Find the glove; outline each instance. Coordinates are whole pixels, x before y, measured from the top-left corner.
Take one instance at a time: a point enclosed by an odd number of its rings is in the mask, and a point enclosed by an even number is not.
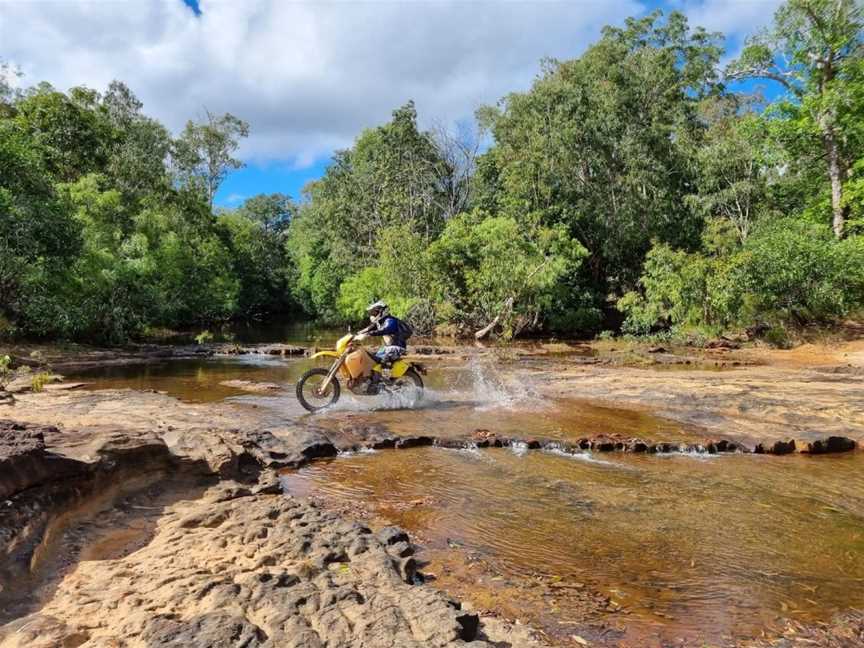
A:
[[[354,342],[361,342],[369,337],[368,336],[368,335],[364,333],[359,333],[354,336]]]

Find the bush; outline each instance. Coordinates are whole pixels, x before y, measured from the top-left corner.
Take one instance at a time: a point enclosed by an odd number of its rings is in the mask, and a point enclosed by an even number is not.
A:
[[[755,313],[770,320],[798,324],[829,321],[846,315],[864,302],[864,243],[859,236],[838,243],[827,226],[817,225],[793,219],[782,219],[760,230],[745,243],[744,250],[747,255],[745,263],[746,291],[753,296]]]
[[[624,331],[642,334],[661,329],[681,329],[689,326],[705,327],[715,332],[733,327],[743,327],[759,321],[771,322],[778,330],[777,339],[786,338],[785,327],[815,323],[824,323],[845,316],[864,305],[864,238],[858,236],[837,242],[827,226],[787,218],[765,225],[754,233],[738,250],[716,257],[674,250],[665,245],[655,245],[647,256],[644,273],[640,281],[641,291],[627,293],[617,304],[626,315]]]

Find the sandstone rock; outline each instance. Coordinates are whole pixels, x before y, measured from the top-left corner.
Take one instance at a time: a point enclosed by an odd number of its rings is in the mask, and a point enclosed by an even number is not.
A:
[[[13,494],[46,480],[59,480],[81,469],[80,463],[59,456],[46,450],[44,437],[46,432],[56,431],[56,427],[48,429],[40,427],[22,425],[6,420],[0,420],[0,500],[7,498]]]
[[[406,531],[399,527],[393,526],[388,526],[381,529],[376,535],[376,537],[383,545],[388,546],[403,542],[409,542],[409,537]]]
[[[491,645],[478,639],[479,617],[465,612],[445,596],[424,585],[416,585],[416,560],[409,556],[396,560],[389,551],[406,542],[404,532],[390,530],[382,535],[389,545],[369,533],[369,529],[289,496],[253,495],[244,485],[225,482],[212,488],[201,499],[180,501],[165,510],[150,543],[120,559],[83,561],[59,583],[53,596],[40,611],[0,628],[0,647],[109,645],[209,647],[216,646],[301,646],[409,648],[456,646],[472,641],[475,647]]]

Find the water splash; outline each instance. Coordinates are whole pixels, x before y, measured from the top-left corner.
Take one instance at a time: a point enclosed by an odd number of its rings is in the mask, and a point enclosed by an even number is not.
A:
[[[348,458],[360,456],[376,454],[379,451],[372,448],[367,448],[359,448],[355,450],[337,450],[337,458]]]
[[[513,454],[517,456],[523,456],[527,454],[529,450],[528,444],[524,442],[519,441],[515,441],[510,445],[510,449]]]
[[[575,452],[566,450],[556,444],[551,444],[543,448],[543,452],[557,456],[586,462],[589,463],[610,466],[618,468],[624,467],[614,462],[597,458],[592,452]]]
[[[538,409],[545,406],[545,401],[538,396],[536,390],[523,378],[517,378],[504,375],[496,369],[491,361],[473,357],[469,362],[468,366],[471,383],[468,394],[473,401],[477,403],[477,409],[481,411],[492,409],[520,410],[531,409]]]

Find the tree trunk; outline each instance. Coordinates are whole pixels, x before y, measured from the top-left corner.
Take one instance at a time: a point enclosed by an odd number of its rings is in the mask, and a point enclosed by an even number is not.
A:
[[[845,175],[844,163],[841,159],[839,148],[833,129],[829,127],[825,131],[824,139],[828,160],[828,169],[831,186],[832,210],[833,215],[832,226],[835,236],[839,239],[843,238],[846,218],[846,208],[842,202],[842,182]]]
[[[504,317],[509,316],[509,315],[513,308],[515,298],[511,296],[507,299],[503,308],[488,325],[475,332],[475,340],[481,340],[488,336]]]

